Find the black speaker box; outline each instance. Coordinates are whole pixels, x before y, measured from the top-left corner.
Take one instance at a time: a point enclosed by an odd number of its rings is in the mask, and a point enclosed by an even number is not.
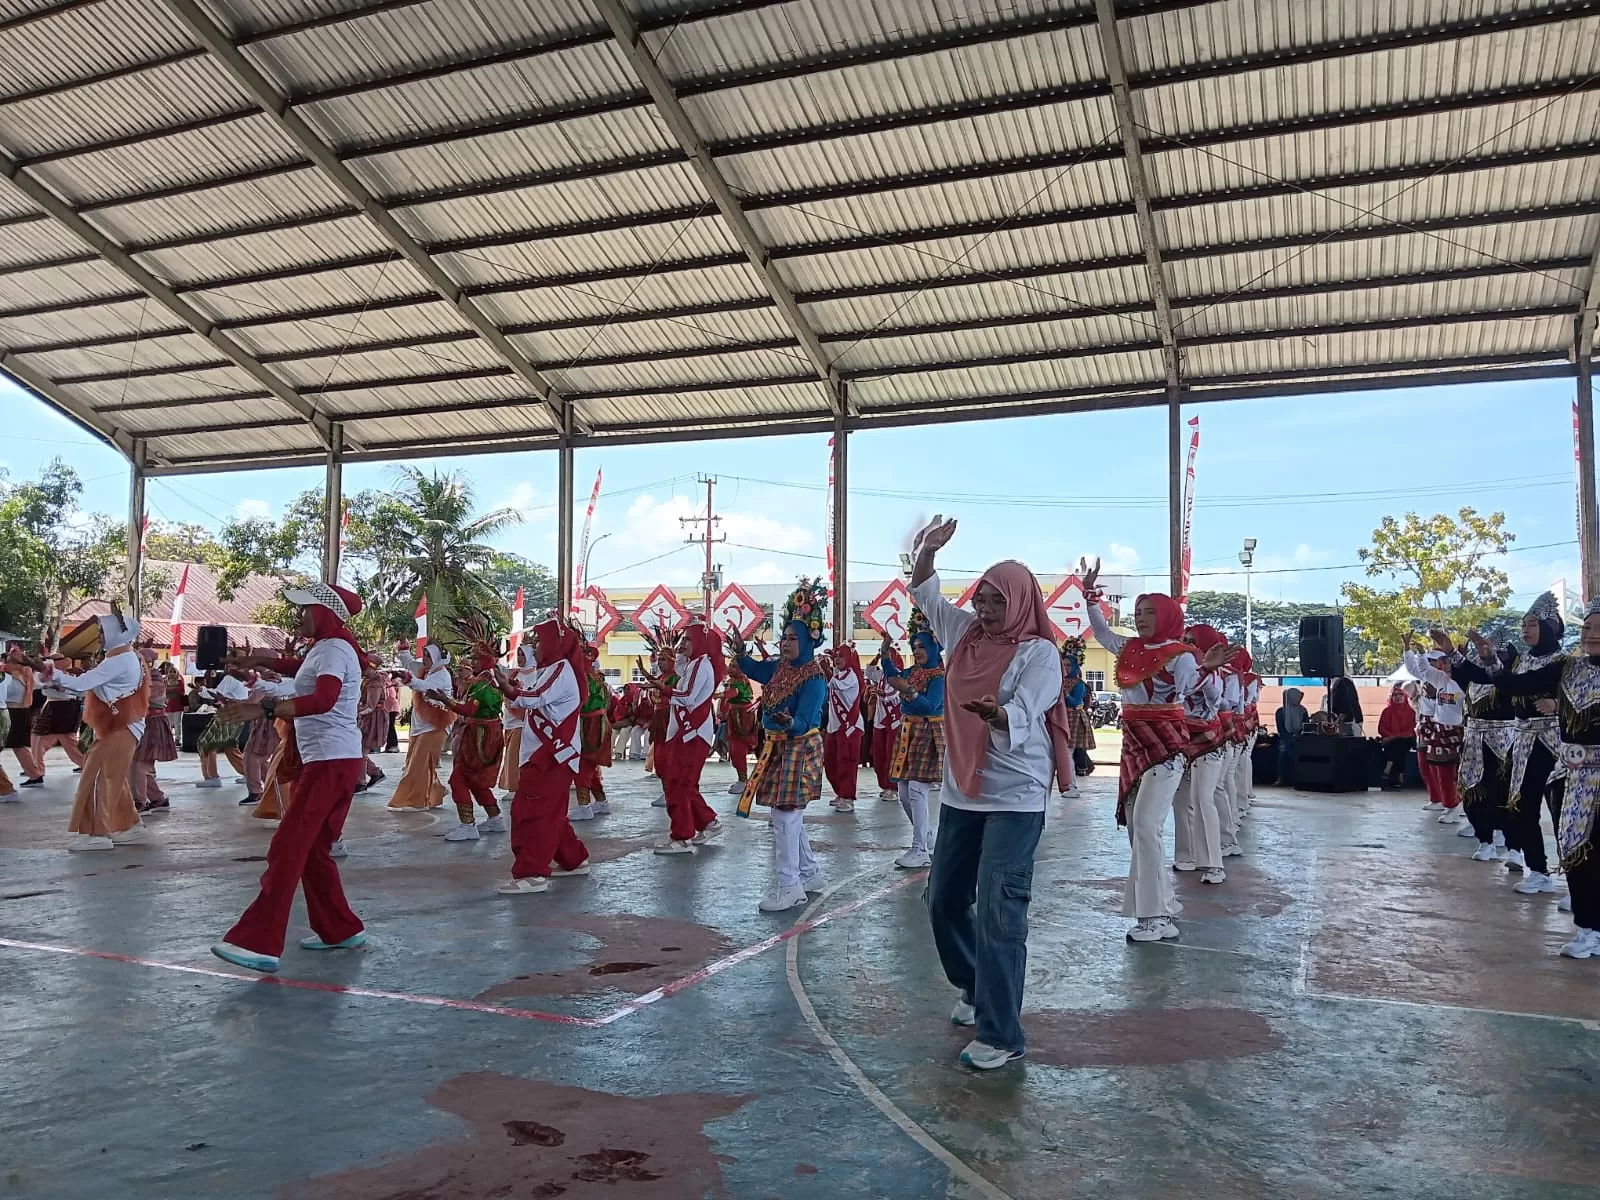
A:
[[[225,626],[211,625],[202,625],[197,629],[197,645],[194,664],[197,671],[202,672],[221,669],[228,651],[228,632]]]
[[[1299,640],[1300,674],[1308,677],[1333,678],[1344,674],[1344,632],[1342,614],[1327,614],[1305,617],[1300,623]]]

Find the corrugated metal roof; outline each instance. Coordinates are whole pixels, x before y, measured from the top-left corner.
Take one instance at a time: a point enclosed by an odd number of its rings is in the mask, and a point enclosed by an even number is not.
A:
[[[259,77],[212,53],[170,0],[108,0],[65,7],[0,0],[0,166],[78,209],[94,237],[79,236],[15,184],[0,182],[0,354],[125,450],[139,437],[157,471],[306,460],[325,436],[288,405],[295,391],[368,457],[550,443],[556,421],[526,373],[540,371],[572,413],[580,442],[824,425],[841,395],[858,425],[1160,401],[1168,384],[1153,286],[1094,6],[1086,0],[628,0],[633,21],[696,133],[681,145],[598,8],[579,0],[203,0],[201,8]],[[1600,0],[1118,0],[1116,10],[1182,387],[1290,391],[1440,370],[1477,375],[1568,363],[1600,236]],[[702,149],[754,233],[726,220],[691,161]],[[363,212],[363,190],[394,213],[400,237]],[[356,191],[314,163],[325,149],[349,165]],[[261,372],[203,334],[213,323]],[[306,126],[285,125],[266,110],[287,106]],[[144,271],[182,296],[146,292]]]

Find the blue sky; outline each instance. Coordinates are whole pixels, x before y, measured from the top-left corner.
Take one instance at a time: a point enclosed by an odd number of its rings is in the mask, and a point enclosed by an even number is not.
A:
[[[1243,590],[1236,559],[1243,537],[1258,538],[1255,595],[1275,599],[1333,601],[1342,581],[1361,577],[1355,553],[1385,514],[1452,512],[1464,504],[1505,512],[1520,547],[1503,561],[1522,604],[1558,578],[1578,582],[1569,380],[1197,405],[1184,413],[1202,418],[1194,526],[1194,586]],[[851,574],[857,579],[886,577],[910,530],[937,510],[960,517],[963,527],[945,557],[951,568],[980,569],[996,559],[1016,556],[1043,573],[1066,569],[1082,554],[1104,556],[1108,568],[1147,574],[1146,586],[1164,588],[1166,565],[1165,420],[1157,409],[858,433],[851,436]],[[577,455],[578,522],[597,468],[606,474],[594,527],[590,576],[603,585],[690,584],[701,572],[701,551],[682,545],[679,517],[704,509],[698,473],[718,475],[717,506],[731,543],[717,554],[731,579],[766,584],[820,571],[826,538],[827,440],[821,435],[582,451]],[[122,515],[126,508],[128,467],[119,456],[28,395],[0,380],[0,428],[18,431],[0,445],[0,459],[12,479],[28,477],[59,454],[85,479],[85,508]],[[527,521],[501,539],[505,548],[539,561],[554,562],[556,463],[549,452],[426,460],[422,465],[465,472],[485,506],[517,506]],[[296,492],[322,484],[319,469],[153,479],[147,493],[152,517],[217,525],[240,513],[279,513]],[[360,464],[346,469],[346,491],[389,485],[393,468]]]

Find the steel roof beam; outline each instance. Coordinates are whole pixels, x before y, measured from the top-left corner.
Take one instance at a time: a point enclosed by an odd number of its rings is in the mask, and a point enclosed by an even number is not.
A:
[[[485,314],[328,147],[227,36],[193,0],[164,0],[168,9],[225,70],[236,85],[257,104],[312,164],[370,220],[395,252],[406,259],[512,371],[546,404],[559,428],[565,429],[570,422],[582,428],[553,384],[532,366]]]
[[[132,255],[93,226],[41,182],[19,168],[16,160],[0,149],[0,174],[73,236],[95,251],[102,260],[140,289],[135,298],[148,297],[177,317],[312,427],[321,445],[330,446],[331,432],[327,418],[275,376],[239,344],[222,331],[214,321],[183,299],[176,290],[143,267]]]
[[[773,301],[784,324],[789,328],[827,389],[836,413],[850,415],[853,407],[837,373],[788,286],[773,265],[770,256],[739,201],[713,161],[704,140],[684,110],[681,101],[648,48],[642,43],[640,31],[619,0],[593,0],[595,7],[610,28],[618,47],[651,96],[656,109],[690,162],[691,166]]]
[[[1160,342],[1167,388],[1175,395],[1183,388],[1181,364],[1162,260],[1162,254],[1150,202],[1151,195],[1140,148],[1139,125],[1135,118],[1116,24],[1118,20],[1113,0],[1095,0],[1101,47],[1111,87],[1125,169],[1134,208],[1139,240],[1146,262],[1155,326]]]

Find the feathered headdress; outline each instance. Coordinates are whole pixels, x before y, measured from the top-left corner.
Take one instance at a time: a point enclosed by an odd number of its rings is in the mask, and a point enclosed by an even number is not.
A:
[[[819,577],[801,577],[785,604],[783,611],[783,623],[785,627],[793,623],[801,624],[806,630],[813,644],[821,643],[823,636],[824,618],[827,602],[827,584]]]

